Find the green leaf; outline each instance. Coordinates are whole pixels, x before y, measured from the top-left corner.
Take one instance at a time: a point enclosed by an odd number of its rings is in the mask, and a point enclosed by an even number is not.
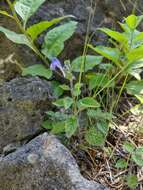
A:
[[[38,9],[46,0],[18,0],[14,5],[15,10],[17,13],[22,19],[24,21],[24,25],[25,25],[27,21]]]
[[[65,91],[70,91],[70,87],[67,85],[63,84],[63,85],[58,86]]]
[[[127,54],[128,61],[134,62],[132,61],[138,61],[139,59],[143,59],[143,46],[140,46],[140,47],[133,49]]]
[[[110,80],[109,77],[105,74],[100,73],[96,73],[93,75],[89,75],[91,74],[86,75],[89,80],[89,89],[91,90],[97,87],[104,87],[108,88],[109,87],[113,87],[114,85],[114,81],[113,81],[110,83],[109,84]],[[108,84],[110,85],[107,85]]]
[[[101,132],[95,128],[90,128],[90,129],[86,131],[85,138],[87,142],[91,145],[100,146],[104,145],[105,141],[105,136],[101,133],[103,132]]]
[[[88,109],[87,111],[87,115],[91,118],[98,120],[109,120],[109,122],[112,118],[113,117],[111,113],[106,112],[102,112],[101,109],[98,108],[97,110],[92,109]]]
[[[105,33],[110,37],[118,42],[123,43],[121,44],[127,43],[128,39],[124,33],[122,33],[108,29],[109,28],[99,28],[99,30]]]
[[[132,40],[133,47],[136,48],[143,44],[143,32],[138,32],[140,33],[134,34],[134,36]]]
[[[129,142],[125,142],[123,145],[123,149],[128,152],[131,153],[133,153],[135,149],[135,146]]]
[[[135,189],[138,185],[138,179],[136,175],[130,175],[128,176],[127,177],[127,185],[130,187],[128,188]]]
[[[52,89],[52,94],[55,98],[59,98],[62,94],[63,96],[64,90],[60,87],[60,83],[57,81],[51,81]]]
[[[126,23],[122,23],[118,22],[123,31],[127,34],[130,34],[131,30],[130,29]]]
[[[62,17],[56,18],[50,21],[42,21],[29,27],[30,28],[27,28],[26,32],[31,36],[32,40],[35,40],[39,35],[50,27],[58,23],[64,19],[71,17],[73,16],[69,15],[68,16],[64,16]]]
[[[59,134],[65,132],[65,122],[63,121],[59,122],[55,122],[51,125],[53,125],[53,127],[51,131],[53,134]]]
[[[133,15],[130,15],[126,18],[125,19],[126,23],[129,27],[130,29],[134,30],[140,23],[143,19],[143,15],[139,16],[136,16],[132,14]]]
[[[50,120],[56,121],[54,120],[61,121],[65,120],[70,117],[68,116],[70,115],[68,115],[63,112],[57,112],[49,111],[45,113],[50,117]]]
[[[75,96],[79,96],[81,93],[81,88],[83,84],[79,83],[77,83],[74,85],[73,94]]]
[[[143,167],[143,146],[137,148],[136,149],[133,153],[132,156],[132,158],[137,165]]]
[[[99,121],[101,122],[97,122],[96,127],[104,136],[107,136],[108,134],[109,128],[109,124],[108,123],[104,121]]]
[[[141,81],[132,81],[127,84],[126,87],[128,94],[135,95],[142,95],[143,93],[143,80],[139,80]]]
[[[65,97],[65,98],[58,99],[57,101],[52,104],[56,105],[58,107],[65,107],[63,108],[68,109],[72,106],[73,102],[73,99],[69,97]]]
[[[109,63],[103,63],[99,65],[99,67],[101,70],[112,71],[114,68],[113,64]]]
[[[34,65],[33,65],[23,69],[22,75],[24,76],[29,75],[34,76],[38,76],[43,77],[47,79],[51,78],[52,74],[52,71],[51,70],[46,68],[44,65],[40,64],[36,64]]]
[[[48,120],[47,120],[42,123],[42,127],[46,129],[52,129],[53,128],[52,123]]]
[[[126,160],[124,159],[120,159],[116,162],[115,166],[116,168],[121,169],[127,168],[128,164]]]
[[[71,117],[65,121],[65,129],[66,135],[69,139],[72,135],[74,135],[77,129],[78,125],[78,121],[76,116],[73,116]]]
[[[92,70],[96,65],[100,64],[102,60],[102,56],[97,56],[89,55],[85,55],[87,56],[82,56],[78,57],[74,60],[73,60],[71,64],[72,68],[72,71],[77,72],[82,72],[80,71],[85,72],[83,71],[87,72],[88,70]],[[84,67],[82,68],[81,69],[82,65],[82,63]]]
[[[131,29],[135,29],[137,25],[137,16],[133,15],[131,15],[126,18],[125,19],[126,23],[129,27]]]
[[[90,97],[87,97],[80,99],[78,103],[79,108],[81,109],[94,108],[100,107],[100,105],[94,98]]]
[[[130,75],[134,76],[137,80],[141,80],[141,75],[143,64],[143,59],[140,59],[136,61],[130,63],[127,69],[127,71]]]
[[[43,46],[42,47],[42,53],[47,57],[50,59],[54,57],[56,57],[61,53],[64,48],[64,42],[72,36],[76,28],[77,24],[77,22],[73,21],[71,21],[67,23],[60,26],[56,27],[48,32],[45,37]]]
[[[99,46],[93,47],[92,45],[88,45],[89,49],[90,48],[99,54],[112,61],[118,65],[119,65],[119,60],[121,53],[117,48],[112,48],[103,46]]]
[[[2,14],[2,15],[12,18],[13,19],[15,18],[6,11],[0,10],[0,14]]]
[[[20,34],[18,34],[5,28],[1,26],[0,27],[0,32],[3,32],[8,39],[15,43],[19,44],[23,44],[28,46],[32,48],[31,45],[28,40],[25,36],[26,35]]]
[[[143,95],[135,95],[135,97],[139,100],[142,105],[143,103]],[[140,113],[138,112],[142,113],[142,107],[140,111],[140,109],[138,109],[138,106],[137,108],[132,110],[134,113],[134,111],[138,113]]]

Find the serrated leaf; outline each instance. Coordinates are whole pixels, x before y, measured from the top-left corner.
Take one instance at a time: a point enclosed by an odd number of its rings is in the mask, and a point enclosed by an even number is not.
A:
[[[78,125],[78,121],[76,116],[73,116],[71,117],[65,121],[65,129],[66,135],[69,139],[72,135],[74,135],[77,129]]]
[[[108,123],[104,121],[99,121],[101,122],[97,122],[96,127],[98,130],[99,131],[105,136],[109,135],[108,134],[109,128],[109,124]]]
[[[65,122],[63,121],[59,122],[55,122],[51,125],[53,125],[53,127],[51,131],[53,134],[59,134],[65,132]]]
[[[115,167],[121,169],[127,168],[128,164],[126,160],[124,159],[120,159],[116,162]]]
[[[131,189],[135,189],[138,185],[138,179],[136,175],[131,175],[127,176],[127,184]]]
[[[78,57],[74,60],[73,60],[71,64],[72,67],[72,71],[77,72],[85,72],[83,71],[87,72],[88,70],[92,70],[96,65],[100,64],[102,60],[102,56],[97,56],[89,55],[85,55],[87,56],[82,56]],[[82,69],[81,67],[84,62],[84,66]]]
[[[115,48],[112,48],[104,46],[99,46],[93,47],[92,45],[88,45],[89,49],[90,48],[99,54],[112,61],[118,65],[119,67],[120,65],[119,64],[119,60],[121,53],[119,50],[120,49]]]
[[[37,64],[30,66],[26,68],[23,68],[22,75],[24,76],[29,75],[34,76],[38,76],[43,77],[47,79],[51,78],[52,74],[52,71],[51,70],[46,68],[44,65],[40,64]]]
[[[127,84],[126,87],[128,94],[135,95],[142,95],[143,93],[143,80],[139,80],[141,81],[132,81]]]
[[[69,97],[67,97],[59,99],[52,104],[56,105],[58,107],[65,107],[63,108],[68,109],[72,106],[73,102],[73,99]]]
[[[85,138],[87,142],[91,145],[100,146],[104,145],[105,141],[105,137],[102,133],[102,132],[99,131],[95,128],[90,128],[90,129],[86,131]]]
[[[24,25],[25,25],[27,21],[38,9],[46,0],[18,0],[14,5],[15,10],[17,13],[22,19],[24,21]]]
[[[60,87],[60,83],[57,81],[51,81],[52,89],[52,94],[55,98],[59,98],[64,92],[65,91],[61,88]]]
[[[29,27],[29,29],[28,27],[26,31],[27,33],[27,34],[31,36],[32,40],[35,40],[39,35],[50,27],[58,23],[64,19],[71,17],[73,16],[69,15],[68,16],[64,16],[62,17],[56,18],[50,21],[42,21]]]
[[[125,142],[123,145],[123,149],[128,152],[131,153],[133,153],[135,149],[135,146],[129,142]]]
[[[57,57],[62,51],[64,48],[64,42],[72,36],[76,28],[77,24],[77,22],[73,21],[71,21],[67,23],[60,26],[56,27],[48,32],[45,37],[43,46],[42,47],[42,52],[47,58],[52,59],[53,57]]]
[[[137,148],[136,149],[133,153],[132,156],[132,158],[137,165],[143,167],[143,146]]]
[[[70,117],[69,116],[69,115],[66,114],[62,112],[57,112],[49,111],[45,113],[50,117],[51,120],[56,121],[54,120],[61,121],[65,120]]]
[[[32,48],[31,45],[28,40],[25,36],[26,35],[20,34],[18,34],[5,28],[1,26],[0,27],[0,32],[3,32],[8,39],[15,43],[19,44],[23,44],[28,46]]]
[[[95,108],[101,107],[100,106],[100,105],[94,98],[90,97],[87,97],[80,99],[78,103],[79,109]]]

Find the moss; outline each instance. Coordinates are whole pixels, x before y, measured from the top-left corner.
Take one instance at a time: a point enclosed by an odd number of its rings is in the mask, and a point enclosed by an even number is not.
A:
[[[29,113],[34,112],[32,111],[36,108],[35,107],[34,103],[29,100],[23,100],[21,101],[16,101],[15,105],[16,105],[17,108],[23,110],[23,111],[27,111]]]

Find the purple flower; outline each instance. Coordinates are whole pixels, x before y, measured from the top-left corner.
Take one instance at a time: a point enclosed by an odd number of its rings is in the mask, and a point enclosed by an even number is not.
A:
[[[65,73],[60,61],[58,60],[60,59],[54,58],[53,57],[50,65],[50,69],[54,71],[57,69],[59,69],[62,73],[65,78]]]

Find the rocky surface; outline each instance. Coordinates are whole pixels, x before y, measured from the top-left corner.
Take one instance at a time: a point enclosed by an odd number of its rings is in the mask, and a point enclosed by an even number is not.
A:
[[[31,138],[42,130],[40,125],[43,117],[43,112],[45,108],[47,110],[51,100],[50,99],[50,88],[49,83],[36,77],[31,77],[29,78],[18,78],[14,79],[9,82],[4,82],[4,83],[0,85],[0,141],[0,152],[2,152],[2,149],[9,144],[19,142],[25,139]]]
[[[106,188],[96,183],[85,179],[80,175],[79,170],[75,161],[68,150],[54,137],[50,136],[46,133],[44,133],[31,141],[27,144],[20,148],[16,151],[4,157],[0,157],[0,190],[106,190]]]

